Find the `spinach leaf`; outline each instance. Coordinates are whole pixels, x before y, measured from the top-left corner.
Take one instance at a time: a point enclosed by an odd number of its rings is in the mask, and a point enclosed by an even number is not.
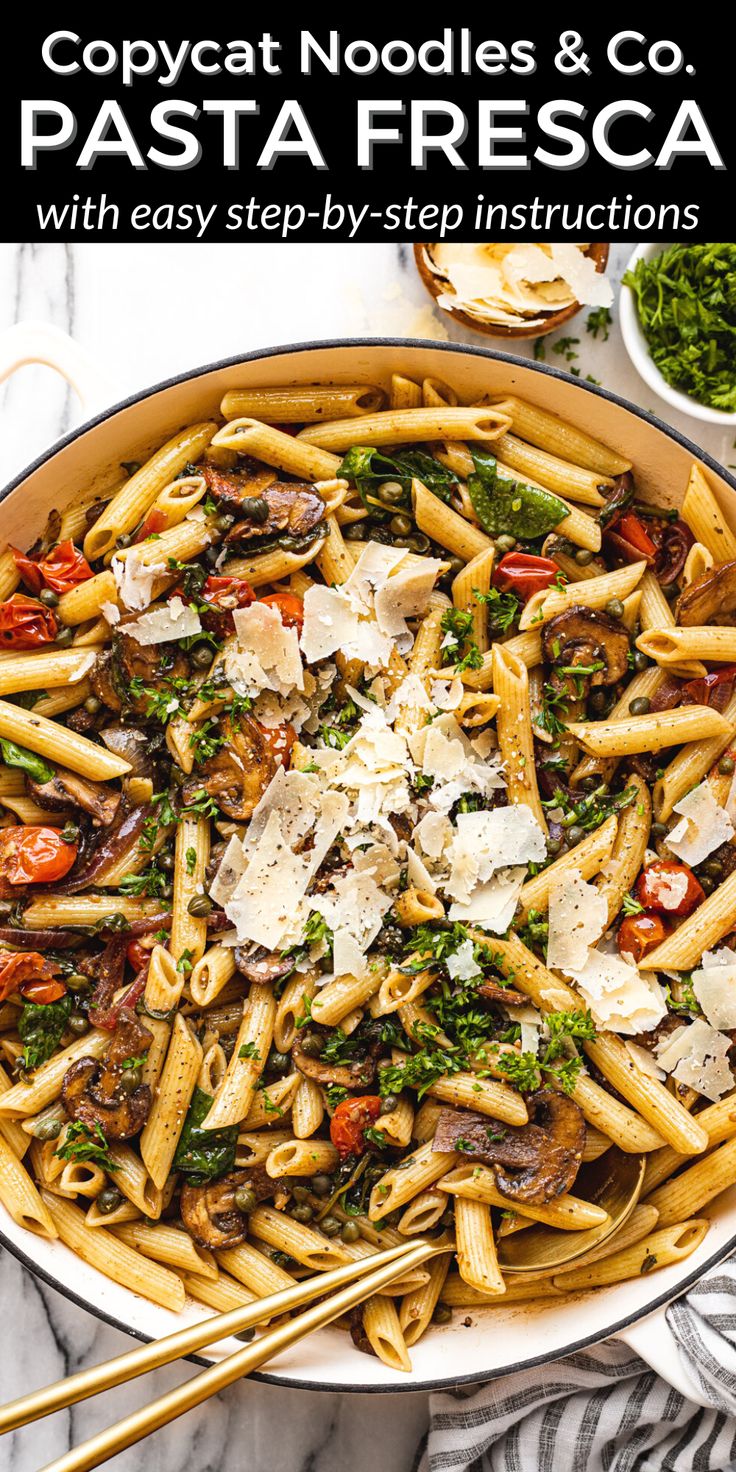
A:
[[[399,482],[405,492],[405,506],[409,505],[411,481],[416,477],[443,501],[448,502],[458,477],[434,457],[420,450],[399,451],[393,457],[371,447],[354,446],[347,453],[337,473],[355,484],[363,501],[372,511],[378,509],[367,498],[375,495],[379,485],[388,480]]]
[[[201,1126],[212,1105],[212,1097],[197,1086],[194,1092],[173,1161],[173,1169],[182,1171],[191,1184],[198,1184],[225,1174],[234,1166],[238,1134],[238,1125],[205,1131]]]
[[[545,535],[568,515],[568,508],[560,499],[548,492],[515,479],[500,471],[496,459],[490,454],[473,450],[472,456],[477,472],[469,477],[467,484],[472,503],[483,529],[493,537],[505,533],[523,539],[530,539]]]
[[[25,1002],[18,1021],[18,1032],[24,1044],[23,1067],[29,1071],[38,1067],[51,1057],[59,1044],[72,1009],[73,1001],[71,994],[67,993],[57,1001],[44,1004]]]
[[[44,783],[52,780],[55,774],[55,769],[45,762],[40,756],[8,739],[0,738],[0,750],[2,758],[6,765],[19,768],[27,773],[37,782]]]

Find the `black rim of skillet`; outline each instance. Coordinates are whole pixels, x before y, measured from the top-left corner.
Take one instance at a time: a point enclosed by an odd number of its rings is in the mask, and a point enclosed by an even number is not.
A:
[[[0,501],[68,445],[122,411],[177,385],[244,363],[318,350],[379,348],[422,349],[481,358],[544,375],[572,385],[576,390],[611,401],[670,438],[715,472],[736,492],[736,477],[689,438],[650,412],[643,411],[630,401],[602,387],[577,379],[555,367],[494,349],[453,342],[395,337],[358,338],[307,341],[256,350],[224,358],[168,378],[120,401],[62,437],[24,469],[0,491]],[[555,1361],[614,1336],[687,1292],[702,1276],[726,1258],[736,1246],[736,1229],[728,1241],[699,1267],[689,1272],[673,1292],[664,1292],[652,1298],[643,1308],[606,1324],[604,1328],[575,1339],[553,1351],[529,1357],[500,1369],[480,1369],[470,1374],[427,1379],[417,1385],[392,1382],[369,1385],[322,1382],[255,1371],[248,1379],[282,1388],[318,1392],[369,1394],[419,1393],[476,1384]],[[27,1269],[58,1293],[104,1322],[146,1344],[155,1337],[134,1328],[101,1307],[95,1305],[37,1264],[22,1248],[11,1242],[0,1228],[0,1243]],[[205,1368],[213,1362],[196,1353],[185,1358]]]

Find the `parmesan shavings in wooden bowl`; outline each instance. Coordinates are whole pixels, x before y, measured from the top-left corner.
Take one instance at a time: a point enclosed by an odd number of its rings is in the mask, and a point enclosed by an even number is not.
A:
[[[611,306],[614,294],[605,273],[609,250],[608,243],[579,244],[565,243],[436,242],[415,244],[415,260],[421,279],[441,310],[461,324],[488,335],[502,337],[535,338],[556,330],[584,306]]]

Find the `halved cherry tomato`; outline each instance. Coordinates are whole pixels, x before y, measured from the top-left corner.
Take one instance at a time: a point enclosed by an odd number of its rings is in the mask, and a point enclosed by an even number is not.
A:
[[[11,598],[0,603],[0,646],[16,650],[33,649],[50,642],[56,638],[58,630],[58,621],[53,611],[41,603],[22,594],[13,594]]]
[[[365,1149],[364,1131],[373,1125],[383,1110],[383,1104],[380,1097],[367,1095],[348,1098],[337,1106],[330,1122],[330,1137],[342,1160],[350,1154],[361,1155]]]
[[[42,558],[34,559],[14,548],[10,548],[17,568],[23,580],[34,593],[39,593],[45,587],[59,594],[64,593],[93,576],[92,570],[81,551],[76,547],[71,538],[59,543]]]
[[[260,601],[270,606],[278,607],[281,613],[282,622],[285,627],[297,629],[301,633],[304,617],[303,600],[296,595],[289,593],[275,593],[263,597]]]
[[[655,861],[640,874],[636,887],[636,897],[645,908],[680,917],[689,915],[705,898],[705,892],[690,868],[682,863],[666,861]]]
[[[154,507],[147,514],[135,538],[135,542],[139,543],[153,535],[160,534],[167,526],[167,515],[162,509]]]
[[[38,952],[2,952],[0,954],[0,1001],[4,1001],[11,993],[20,990],[31,1001],[46,1001],[57,1000],[66,990],[65,984],[53,981],[58,968],[57,964],[48,960]],[[37,985],[61,988],[54,996],[32,996],[27,988]]]
[[[682,688],[683,703],[692,704],[709,705],[723,712],[731,696],[736,680],[736,665],[725,665],[720,668],[701,677],[686,682]]]
[[[66,993],[67,989],[65,983],[58,979],[45,981],[41,980],[33,980],[23,983],[20,988],[21,993],[26,1001],[41,1005],[45,1005],[60,1000]]]
[[[201,592],[201,601],[210,606],[200,614],[202,625],[212,633],[221,637],[233,630],[234,626],[232,610],[249,606],[255,599],[255,592],[246,580],[229,576],[212,576],[206,579]]]
[[[631,955],[637,964],[651,950],[660,944],[666,937],[669,932],[667,927],[660,915],[643,911],[639,914],[627,916],[623,921],[618,931],[617,942],[619,953]]]
[[[258,723],[266,745],[279,766],[288,767],[293,747],[297,739],[297,734],[293,726],[288,722],[270,729]]]
[[[627,543],[642,557],[653,560],[657,553],[657,546],[650,536],[644,523],[634,512],[625,511],[616,521],[613,529],[620,538]]]
[[[561,573],[559,567],[550,559],[530,554],[513,552],[503,556],[493,575],[493,586],[505,592],[512,592],[525,601],[535,593],[546,588],[559,577],[562,584],[567,581]]]
[[[151,951],[156,943],[154,934],[130,941],[126,949],[126,959],[136,973],[149,963],[151,957]]]
[[[59,829],[43,826],[13,826],[0,830],[0,879],[12,885],[32,883],[49,883],[63,878],[73,866],[78,852],[77,844],[64,841]]]

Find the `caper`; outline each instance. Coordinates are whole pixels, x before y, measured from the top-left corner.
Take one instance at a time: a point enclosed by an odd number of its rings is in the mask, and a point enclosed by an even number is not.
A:
[[[366,530],[363,521],[356,521],[343,528],[343,536],[345,540],[352,541],[362,541],[366,539]]]
[[[60,627],[56,636],[55,642],[58,647],[67,647],[71,645],[74,637],[74,631],[72,627],[67,626]]]
[[[173,882],[167,882],[161,886],[160,893],[162,899],[169,900],[173,898],[174,889]]]
[[[393,1094],[388,1094],[384,1096],[382,1110],[383,1113],[391,1113],[395,1111],[399,1103],[399,1099],[397,1095]]]
[[[449,565],[447,576],[450,580],[454,579],[465,568],[465,562],[458,556],[453,556],[448,559]]]
[[[64,979],[68,990],[74,993],[84,991],[88,989],[90,985],[90,981],[88,977],[80,972],[70,972]]]
[[[123,549],[129,547],[131,544],[133,539],[131,534],[127,533],[122,533],[116,540],[116,548]]]
[[[96,715],[102,710],[102,703],[96,696],[88,696],[84,702],[84,710],[91,715]]]
[[[733,757],[729,755],[725,755],[720,760],[718,766],[718,770],[721,775],[732,775],[736,767],[736,762]]]
[[[120,1087],[123,1093],[128,1094],[132,1094],[141,1085],[142,1079],[142,1074],[140,1068],[136,1066],[133,1066],[128,1068],[124,1068],[120,1078]]]
[[[338,1219],[329,1215],[323,1218],[319,1224],[322,1232],[329,1237],[335,1237],[340,1233],[342,1224]]]
[[[238,1210],[244,1214],[250,1214],[255,1208],[257,1204],[257,1199],[255,1191],[249,1186],[244,1185],[237,1188],[234,1195],[235,1204]]]
[[[122,1194],[115,1186],[106,1186],[98,1195],[96,1199],[97,1207],[100,1213],[107,1216],[118,1208],[124,1199]]]
[[[651,702],[649,698],[645,696],[641,696],[635,698],[629,702],[629,710],[631,714],[635,716],[647,714],[650,710]]]
[[[213,908],[212,902],[206,894],[196,894],[189,902],[187,908],[190,915],[196,918],[206,918],[211,912]]]
[[[360,1236],[360,1230],[356,1221],[349,1220],[342,1225],[340,1236],[343,1242],[348,1243],[352,1243],[358,1240]]]
[[[636,649],[633,654],[633,666],[635,671],[640,672],[649,667],[649,660],[646,654],[643,651]]]
[[[593,559],[593,553],[590,549],[582,548],[577,548],[574,557],[575,562],[581,566],[588,566]]]
[[[59,595],[50,588],[43,588],[38,596],[40,601],[47,607],[54,607],[58,605],[59,601]]]
[[[605,604],[605,611],[611,618],[620,619],[624,616],[624,606],[622,601],[617,598],[612,598]]]
[[[175,865],[175,856],[168,848],[157,856],[157,863],[159,868],[166,872],[173,872]],[[172,774],[176,769],[172,768]]]
[[[321,1039],[317,1034],[311,1033],[306,1033],[300,1040],[300,1044],[302,1051],[310,1057],[320,1057],[323,1044]]]
[[[571,846],[575,846],[585,837],[584,830],[579,824],[574,824],[567,830],[567,838],[568,842]]]
[[[399,482],[393,481],[385,481],[378,487],[377,496],[378,500],[384,505],[389,506],[393,506],[401,504],[405,498],[405,493],[404,488]]]
[[[555,550],[561,554],[570,556],[574,556],[576,549],[575,544],[565,537],[558,538]]]
[[[679,595],[679,588],[677,583],[675,582],[665,585],[660,585],[666,599],[671,602],[676,600]]]
[[[215,651],[208,645],[204,643],[195,647],[191,655],[192,664],[199,669],[206,669],[210,667],[213,661]]]
[[[54,1118],[47,1118],[36,1121],[32,1128],[33,1137],[41,1141],[50,1141],[58,1138],[62,1128],[62,1124],[61,1120]]]
[[[414,533],[409,539],[411,550],[418,555],[424,555],[429,551],[431,543],[429,538],[423,533]]]
[[[560,839],[552,837],[550,837],[547,842],[548,851],[552,854],[559,854],[562,845]]]
[[[705,894],[708,895],[712,893],[716,887],[716,880],[711,876],[704,874],[702,874],[700,878],[700,884]]]
[[[324,1197],[330,1194],[332,1187],[332,1181],[328,1174],[320,1173],[314,1176],[311,1181],[312,1192],[319,1197]]]
[[[309,1202],[310,1193],[309,1188],[303,1185],[295,1185],[292,1189],[292,1195],[295,1202],[299,1204],[304,1204]]]
[[[254,1327],[251,1327],[235,1334],[233,1337],[242,1342],[247,1343],[251,1342],[255,1336],[256,1331]]]
[[[234,524],[235,518],[231,514],[223,513],[216,517],[213,524],[215,530],[223,534],[229,531]]]
[[[591,693],[588,702],[589,708],[594,711],[600,713],[605,709],[607,701],[606,693],[602,690],[596,690]]]
[[[495,544],[498,551],[503,552],[508,552],[513,551],[517,544],[517,539],[510,534],[501,534],[495,540]]]
[[[711,858],[702,865],[701,878],[703,873],[717,879],[721,878],[723,871],[723,865],[722,860],[715,858]]]
[[[278,1074],[284,1074],[290,1067],[290,1055],[274,1050],[269,1054],[267,1065],[269,1071]]]
[[[412,533],[414,524],[411,518],[404,514],[398,514],[393,516],[389,524],[392,532],[396,537],[408,537]]]
[[[75,1035],[80,1036],[84,1035],[89,1029],[90,1024],[82,1012],[72,1012],[69,1017],[68,1021],[68,1025],[70,1029]]]
[[[651,836],[656,840],[665,838],[669,830],[666,823],[659,821],[654,821],[651,825],[650,832]]]
[[[411,538],[407,536],[394,536],[392,540],[395,547],[403,548],[407,550],[411,550]]]
[[[298,1204],[291,1208],[290,1214],[293,1219],[301,1223],[306,1224],[312,1220],[313,1216],[313,1209],[306,1203],[304,1204]]]
[[[451,1322],[452,1316],[452,1311],[449,1305],[446,1304],[439,1300],[436,1305],[432,1316],[432,1320],[435,1324],[442,1325]]]
[[[580,788],[584,791],[589,792],[595,790],[599,784],[599,777],[592,773],[591,775],[584,777],[580,783]]]

